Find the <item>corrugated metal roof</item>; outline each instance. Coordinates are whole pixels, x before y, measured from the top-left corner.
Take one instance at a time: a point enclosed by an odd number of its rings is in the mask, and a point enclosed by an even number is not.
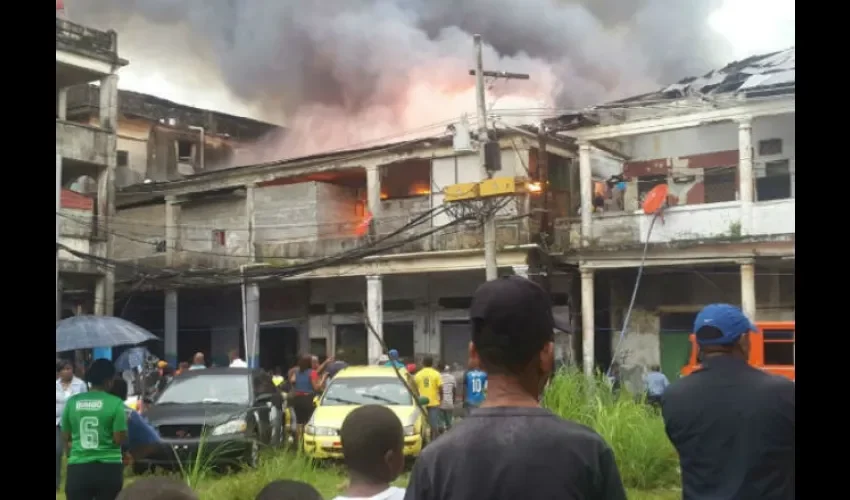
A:
[[[685,78],[658,91],[617,101],[600,107],[615,105],[621,106],[633,103],[637,105],[645,101],[674,100],[688,97],[711,96],[728,96],[741,95],[745,97],[755,95],[795,94],[795,49],[793,47],[782,51],[759,55],[731,63],[720,69],[711,71],[701,76]]]

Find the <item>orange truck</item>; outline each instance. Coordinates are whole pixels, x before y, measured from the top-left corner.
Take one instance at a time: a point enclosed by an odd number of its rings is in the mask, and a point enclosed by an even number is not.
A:
[[[795,321],[782,321],[780,322],[756,322],[757,331],[750,333],[749,365],[758,368],[773,374],[784,376],[795,381]],[[685,376],[699,369],[699,350],[695,335],[691,333],[690,338],[691,348],[688,363],[681,369],[681,375]]]

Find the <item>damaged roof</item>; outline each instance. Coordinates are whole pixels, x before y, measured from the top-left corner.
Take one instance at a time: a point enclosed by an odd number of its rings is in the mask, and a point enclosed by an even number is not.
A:
[[[631,104],[638,105],[645,101],[653,101],[676,100],[691,97],[754,97],[795,94],[795,47],[786,50],[753,56],[739,61],[733,62],[720,69],[710,71],[704,75],[688,77],[657,91],[609,103],[598,107],[620,107]]]

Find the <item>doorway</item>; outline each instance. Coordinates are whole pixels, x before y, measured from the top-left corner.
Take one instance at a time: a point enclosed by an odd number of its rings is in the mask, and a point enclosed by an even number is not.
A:
[[[440,341],[441,351],[440,355],[442,364],[447,364],[456,368],[465,369],[468,364],[468,354],[469,344],[471,340],[471,326],[469,320],[449,320],[440,322]]]
[[[414,356],[414,322],[383,323],[383,333],[384,341],[388,349],[394,349],[398,351],[399,357],[403,360],[412,360]]]
[[[689,336],[692,332],[696,313],[678,313],[662,313],[660,317],[660,355],[662,372],[671,380],[678,378],[682,367],[688,363],[690,355],[691,347]]]
[[[191,364],[193,355],[199,351],[204,354],[208,363],[211,359],[211,350],[212,346],[211,337],[211,332],[209,328],[193,328],[184,330],[178,332],[178,362],[187,362]]]
[[[259,331],[259,364],[262,369],[267,370],[271,370],[277,367],[281,367],[283,373],[287,373],[288,369],[296,365],[298,351],[297,347],[298,331],[295,327],[286,325],[264,326],[261,325]]]
[[[367,340],[367,329],[363,323],[354,324],[336,325],[335,330],[336,340],[335,345],[337,350],[344,350],[346,360],[349,364],[356,365],[364,365],[368,364]]]

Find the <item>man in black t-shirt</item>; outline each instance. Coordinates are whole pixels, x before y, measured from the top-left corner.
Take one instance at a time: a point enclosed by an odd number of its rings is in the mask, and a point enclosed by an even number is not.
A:
[[[473,332],[469,351],[470,359],[488,373],[488,395],[483,405],[424,450],[415,463],[406,493],[405,500],[513,500],[517,499],[554,500],[588,499],[601,500],[625,500],[626,496],[611,449],[599,435],[590,428],[562,419],[539,406],[538,399],[554,367],[554,323],[549,295],[538,285],[522,277],[511,276],[484,283],[475,293],[470,311]]]

